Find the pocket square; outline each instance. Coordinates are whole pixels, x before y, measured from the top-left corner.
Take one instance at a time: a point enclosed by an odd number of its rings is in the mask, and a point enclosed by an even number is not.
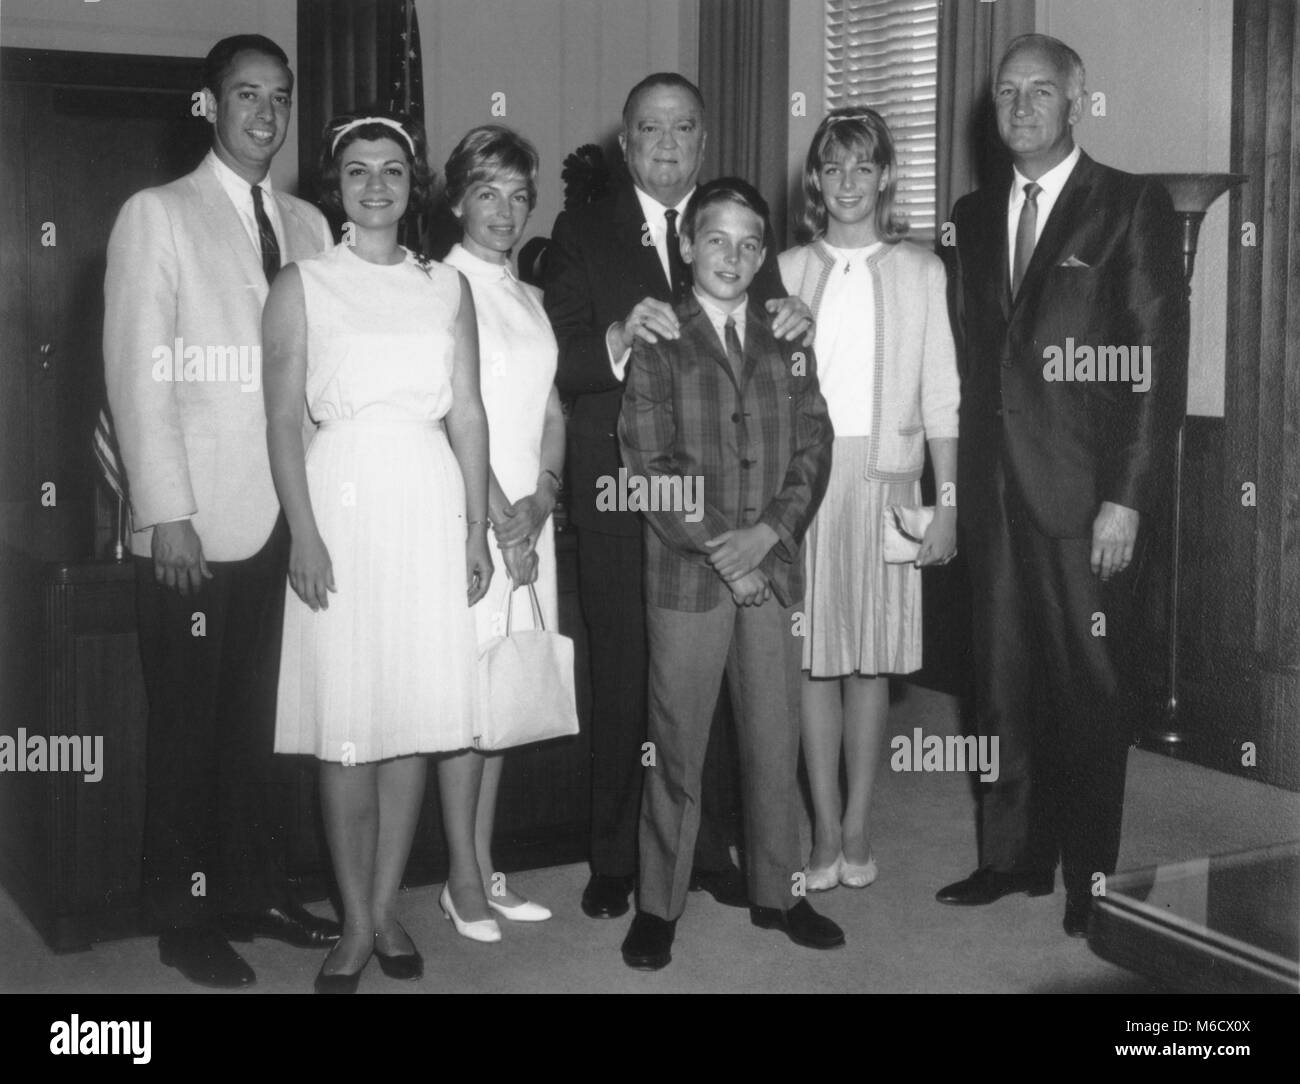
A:
[[[1090,269],[1090,265],[1080,260],[1075,256],[1071,255],[1059,265],[1060,267],[1073,268]]]

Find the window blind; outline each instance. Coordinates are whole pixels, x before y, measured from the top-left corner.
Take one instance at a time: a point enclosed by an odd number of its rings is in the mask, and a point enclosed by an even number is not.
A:
[[[914,239],[925,242],[934,240],[936,219],[936,103],[938,0],[826,0],[826,109],[855,105],[871,107],[883,116],[893,133],[897,158],[897,210],[908,219]]]

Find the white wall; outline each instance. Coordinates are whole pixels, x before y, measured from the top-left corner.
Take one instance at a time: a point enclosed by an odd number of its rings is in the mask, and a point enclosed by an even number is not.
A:
[[[261,33],[283,47],[293,66],[297,49],[295,0],[69,0],[4,0],[0,12],[0,45],[18,47],[112,53],[203,57],[217,40],[238,33]],[[298,154],[296,115],[287,137],[272,166],[272,182],[290,192],[296,187]],[[201,118],[194,118],[194,124],[206,124]]]
[[[694,81],[698,65],[698,0],[417,0],[424,68],[425,105],[432,164],[440,171],[455,143],[468,129],[482,123],[503,123],[519,131],[537,146],[541,161],[538,203],[526,235],[548,234],[563,204],[562,159],[586,142],[604,143],[617,132],[623,102],[629,89],[647,73],[674,69]],[[504,96],[504,116],[492,114],[493,95]]]
[[[1079,143],[1100,162],[1133,172],[1228,172],[1230,155],[1232,0],[1036,0],[1036,28],[1063,40],[1080,54],[1086,66],[1088,89],[1105,93],[1106,117],[1087,116],[1076,130]],[[1230,200],[1225,195],[1211,208],[1201,228],[1193,282],[1188,409],[1191,414],[1223,416]]]

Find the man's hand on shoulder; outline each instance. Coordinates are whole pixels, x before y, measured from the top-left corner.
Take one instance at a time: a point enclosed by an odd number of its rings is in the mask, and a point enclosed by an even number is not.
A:
[[[203,580],[213,578],[203,555],[201,541],[190,519],[157,524],[153,531],[151,548],[155,567],[155,580],[166,587],[175,589],[184,597],[200,592]]]
[[[653,345],[661,339],[676,340],[680,334],[680,326],[672,305],[647,297],[636,304],[625,319],[610,326],[607,336],[608,344],[614,357],[620,357],[631,348],[634,339],[639,338]]]
[[[1091,556],[1091,569],[1104,581],[1125,570],[1131,562],[1138,533],[1140,515],[1137,510],[1103,500],[1093,525]]]
[[[790,341],[798,340],[802,335],[802,346],[813,347],[815,336],[815,326],[811,310],[798,296],[790,296],[784,298],[769,300],[765,306],[767,312],[773,316],[771,329],[775,338]]]

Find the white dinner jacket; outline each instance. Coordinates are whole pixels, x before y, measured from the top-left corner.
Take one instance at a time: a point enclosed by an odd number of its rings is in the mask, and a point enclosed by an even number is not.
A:
[[[208,158],[195,171],[169,184],[140,191],[123,204],[110,237],[105,280],[104,353],[107,391],[129,488],[132,516],[131,552],[149,556],[153,525],[191,515],[207,560],[243,560],[257,553],[268,539],[280,509],[270,473],[261,374],[261,318],[269,288],[257,252]],[[314,255],[333,244],[324,216],[307,202],[276,191],[283,264]]]

